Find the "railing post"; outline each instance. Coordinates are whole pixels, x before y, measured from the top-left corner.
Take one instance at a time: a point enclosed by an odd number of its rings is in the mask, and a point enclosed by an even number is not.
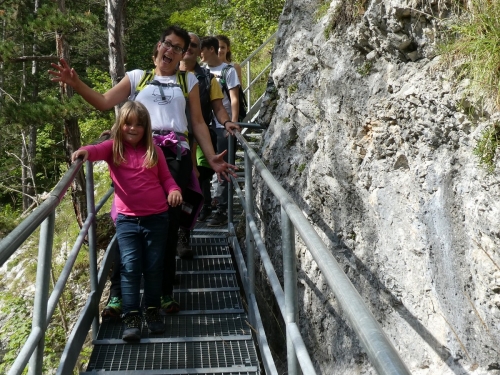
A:
[[[93,296],[97,296],[98,284],[97,256],[96,237],[96,216],[94,194],[93,169],[93,165],[90,161],[86,161],[86,189],[87,209],[88,215],[92,215],[93,219],[88,232],[89,256],[90,278],[90,291],[93,292]],[[92,306],[94,310],[95,316],[92,323],[92,335],[93,339],[97,339],[97,333],[99,329],[99,321],[98,300],[94,300]]]
[[[32,328],[40,327],[42,334],[38,345],[30,359],[28,375],[42,375],[43,363],[44,343],[46,328],[47,300],[48,302],[49,287],[51,267],[55,219],[55,213],[53,210],[44,221],[41,226],[39,245],[38,261],[37,266],[36,289],[33,314]]]
[[[233,222],[233,183],[231,179],[229,179],[228,184],[228,195],[227,199],[228,209],[227,213],[228,215],[228,225]],[[236,144],[234,136],[229,134],[228,137],[228,160],[229,164],[235,164],[235,150]]]
[[[247,71],[246,69],[247,77],[247,107],[250,108],[252,107],[251,102],[251,79],[250,64],[250,60],[248,60],[247,63]]]
[[[249,294],[255,294],[255,249],[253,236],[247,219],[246,221],[246,239],[247,261],[247,274],[248,278]],[[246,214],[253,216],[254,214],[253,195],[252,172],[252,163],[246,151],[245,152],[245,194]],[[253,311],[251,315],[253,317]]]
[[[281,210],[282,251],[283,255],[284,285],[285,303],[285,324],[296,323],[298,319],[297,275],[295,253],[295,232],[294,227],[282,205]],[[293,342],[287,333],[287,353],[288,375],[298,375],[301,373]]]

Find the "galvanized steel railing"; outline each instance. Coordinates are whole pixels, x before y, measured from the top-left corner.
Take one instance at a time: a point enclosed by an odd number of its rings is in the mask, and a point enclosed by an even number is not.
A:
[[[264,94],[262,94],[252,105],[251,98],[252,86],[271,68],[272,62],[269,62],[269,64],[263,68],[261,72],[252,80],[251,75],[251,60],[267,45],[276,38],[277,32],[275,32],[244,60],[240,63],[242,69],[246,69],[246,73],[247,87],[243,90],[246,95],[247,99],[248,109],[247,115],[243,121],[247,122],[250,121],[260,108]]]
[[[351,327],[355,331],[373,366],[380,375],[410,375],[409,370],[356,290],[320,237],[287,192],[281,186],[240,133],[230,138],[228,153],[233,164],[234,137],[236,137],[244,150],[245,164],[245,195],[239,187],[237,182],[233,177],[230,185],[234,187],[244,209],[246,222],[246,246],[247,258],[245,263],[232,225],[233,217],[232,201],[233,190],[229,188],[228,205],[228,216],[231,239],[240,267],[240,271],[249,304],[249,314],[253,320],[252,324],[256,327],[263,361],[268,375],[277,373],[267,343],[255,297],[255,249],[257,249],[264,266],[283,318],[286,324],[288,375],[299,375],[301,367],[304,374],[310,375],[317,374],[304,344],[297,324],[298,312],[296,263],[295,254],[295,230],[297,230],[317,264],[331,289],[339,302]],[[284,291],[275,272],[254,219],[252,173],[259,174],[268,187],[281,204],[281,226],[284,281]],[[241,126],[256,128],[255,124],[240,123]]]
[[[50,194],[49,198],[8,235],[0,243],[0,266],[4,264],[34,231],[41,225],[37,265],[36,288],[33,311],[32,330],[16,359],[7,375],[15,375],[22,374],[29,362],[29,375],[42,375],[45,333],[63,291],[79,252],[86,238],[89,246],[90,282],[90,294],[86,305],[92,306],[88,313],[88,320],[83,337],[72,350],[74,359],[72,365],[69,360],[64,365],[64,355],[58,374],[67,374],[72,372],[91,323],[94,336],[98,330],[98,304],[107,274],[98,278],[97,267],[96,238],[96,215],[114,190],[110,189],[95,207],[94,202],[93,166],[91,162],[86,162],[87,174],[86,182],[88,215],[84,223],[52,292],[49,297],[50,272],[52,257],[52,250],[54,235],[55,211],[82,165],[81,160],[77,160],[71,166]],[[110,268],[105,261],[101,270]],[[97,281],[101,280],[101,288]],[[69,339],[74,335],[75,329]],[[65,354],[68,350],[66,346]]]

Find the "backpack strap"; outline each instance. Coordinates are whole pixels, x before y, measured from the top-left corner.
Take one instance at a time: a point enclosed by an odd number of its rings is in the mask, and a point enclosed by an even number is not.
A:
[[[189,95],[187,83],[187,76],[185,71],[183,71],[177,70],[176,75],[176,80],[181,88],[181,89],[186,100],[188,100]]]
[[[210,74],[210,70],[204,67],[200,67],[203,73],[204,73],[206,89],[207,89],[208,93],[210,93],[211,87],[211,81],[214,76],[211,72]]]
[[[219,81],[219,82],[221,85],[223,92],[226,93],[227,96],[230,100],[229,88],[228,90],[227,81],[227,75],[230,68],[233,66],[228,64],[222,69],[221,74]]]
[[[133,96],[131,99],[132,101],[135,100],[139,92],[151,82],[155,75],[153,71],[151,70],[146,70],[148,71],[143,71],[143,73],[139,82],[135,89]]]

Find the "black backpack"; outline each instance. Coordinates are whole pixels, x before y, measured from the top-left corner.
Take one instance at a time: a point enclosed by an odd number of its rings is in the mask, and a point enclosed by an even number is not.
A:
[[[240,83],[238,92],[239,100],[239,110],[238,121],[242,121],[246,117],[248,108],[247,101]],[[221,85],[223,91],[227,96],[230,101],[230,97],[229,90],[227,84],[227,76],[229,69],[234,68],[232,65],[227,65],[222,69],[219,81]]]
[[[211,139],[214,151],[217,151],[217,136],[213,128],[210,126],[213,120],[214,115],[213,114],[211,100],[210,96],[211,86],[211,81],[214,76],[215,75],[211,74],[209,69],[202,67],[198,64],[196,64],[194,72],[199,84],[200,104],[203,118],[205,122],[208,126]]]

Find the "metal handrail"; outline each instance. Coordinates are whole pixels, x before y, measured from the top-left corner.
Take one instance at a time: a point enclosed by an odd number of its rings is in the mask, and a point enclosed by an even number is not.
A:
[[[94,337],[98,329],[98,304],[107,275],[103,270],[111,262],[106,262],[107,255],[98,278],[97,267],[96,234],[96,215],[113,192],[111,188],[95,207],[94,202],[93,164],[87,161],[86,195],[88,215],[84,223],[55,285],[49,297],[50,273],[55,222],[55,211],[83,165],[82,161],[78,159],[70,167],[44,202],[8,235],[0,241],[0,265],[4,264],[32,234],[41,225],[37,263],[36,292],[34,302],[32,325],[32,330],[25,342],[7,375],[15,375],[22,374],[29,362],[29,375],[42,375],[45,332],[51,320],[82,246],[86,238],[89,246],[90,292],[88,303],[93,307],[88,315],[84,339],[92,323]],[[71,372],[75,365],[84,340],[80,340],[80,346],[74,345],[71,352],[77,353],[73,363],[66,362],[67,369]],[[63,358],[61,367],[65,362]]]
[[[254,275],[255,270],[254,247],[257,247],[287,328],[287,344],[288,374],[293,375],[298,374],[297,361],[306,374],[315,374],[313,367],[302,340],[298,338],[299,332],[296,322],[297,314],[297,282],[295,270],[294,229],[296,229],[322,272],[330,288],[339,302],[352,328],[358,337],[377,373],[387,375],[410,375],[408,369],[376,320],[364,303],[361,297],[313,227],[290,196],[273,176],[242,135],[237,132],[230,140],[229,156],[234,146],[234,137],[238,140],[245,152],[245,197],[241,196],[242,192],[237,186],[237,182],[233,177],[232,182],[240,199],[245,202],[244,207],[246,214],[246,247],[247,257],[245,281],[251,296],[255,294]],[[253,188],[251,179],[253,170],[259,174],[281,205],[283,252],[284,281],[285,289],[284,293],[269,259],[253,217]],[[228,207],[228,220],[232,222],[232,207]],[[228,196],[232,197],[232,188]],[[227,204],[233,204],[231,199]]]
[[[270,69],[272,63],[269,63],[252,81],[251,74],[251,68],[250,64],[253,57],[258,53],[269,43],[276,38],[278,32],[275,32],[267,39],[255,50],[244,60],[242,61],[240,65],[242,68],[246,68],[247,87],[243,91],[247,98],[248,109],[247,114],[245,121],[250,120],[257,110],[255,109],[260,107],[261,97],[255,103],[251,104],[251,88],[266,71]]]

